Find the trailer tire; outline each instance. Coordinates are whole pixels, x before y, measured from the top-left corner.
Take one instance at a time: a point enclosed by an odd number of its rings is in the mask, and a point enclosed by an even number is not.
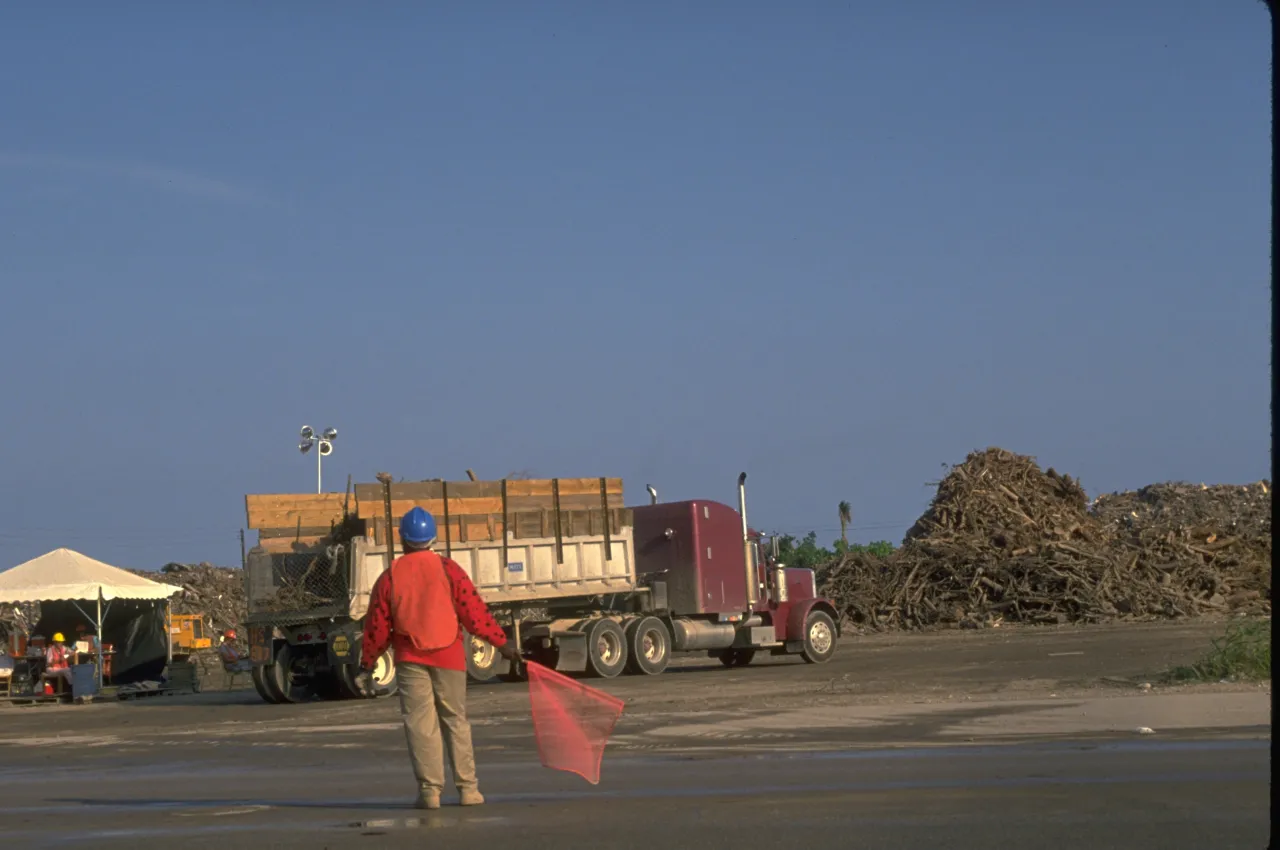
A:
[[[309,701],[315,694],[314,681],[312,677],[295,676],[294,665],[298,660],[296,651],[286,642],[281,641],[277,647],[273,664],[263,668],[264,683],[273,696],[277,697],[279,703],[299,703]]]
[[[266,688],[266,683],[261,673],[266,669],[260,664],[253,664],[253,669],[248,676],[253,680],[253,690],[257,690],[257,695],[261,696],[263,702],[269,705],[275,705],[275,699]]]
[[[479,683],[485,683],[496,679],[498,662],[500,657],[496,649],[488,642],[464,632],[464,647],[466,651],[466,661],[468,677],[473,681]]]
[[[661,619],[653,616],[646,616],[629,621],[625,627],[626,643],[629,657],[625,667],[631,674],[658,675],[665,671],[669,663],[672,641],[671,634]]]
[[[823,610],[812,610],[806,619],[803,640],[803,648],[801,654],[805,662],[812,664],[820,664],[829,661],[835,652],[837,631],[834,620]]]
[[[615,678],[626,668],[629,656],[626,636],[621,626],[613,619],[601,618],[589,622],[585,629],[587,641],[587,670],[590,676],[602,678]]]

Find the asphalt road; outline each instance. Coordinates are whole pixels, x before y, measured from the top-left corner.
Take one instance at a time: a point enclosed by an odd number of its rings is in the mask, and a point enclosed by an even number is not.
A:
[[[599,787],[538,765],[529,725],[527,689],[517,684],[478,686],[469,695],[483,789],[491,802],[482,808],[420,812],[409,807],[414,792],[395,700],[267,706],[251,692],[223,692],[92,706],[32,707],[0,710],[0,833],[17,847],[132,847],[155,838],[195,849],[241,842],[253,847],[408,847],[438,840],[454,850],[510,844],[524,850],[556,847],[760,847],[991,848],[995,846],[1121,848],[1264,848],[1269,836],[1269,688],[1140,689],[1142,678],[1201,655],[1222,624],[1197,623],[884,636],[848,640],[831,664],[813,667],[787,658],[731,671],[694,659],[658,678],[625,677],[595,684],[626,699],[627,710],[613,737]],[[1157,727],[1156,736],[1136,736],[1138,725]]]
[[[527,758],[486,758],[481,768],[488,805],[467,810],[450,804],[432,814],[411,808],[413,788],[403,764],[353,749],[325,755],[323,768],[304,755],[273,759],[261,752],[234,765],[217,758],[204,763],[175,757],[100,771],[77,770],[75,758],[59,758],[57,766],[0,767],[0,814],[6,841],[22,847],[131,847],[156,840],[192,848],[214,848],[238,842],[261,848],[410,847],[437,840],[454,850],[510,845],[529,850],[575,846],[642,848],[665,846],[711,848],[772,847],[962,848],[1021,847],[1144,850],[1262,848],[1269,840],[1269,739],[1063,743],[995,747],[932,748],[779,754],[751,757],[615,757],[608,760],[600,786],[545,769]]]

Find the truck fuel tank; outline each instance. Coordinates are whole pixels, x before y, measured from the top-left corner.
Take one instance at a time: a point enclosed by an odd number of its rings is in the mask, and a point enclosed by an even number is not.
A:
[[[737,628],[734,623],[716,623],[682,617],[672,619],[674,648],[678,651],[690,651],[723,649],[732,646],[736,638]]]

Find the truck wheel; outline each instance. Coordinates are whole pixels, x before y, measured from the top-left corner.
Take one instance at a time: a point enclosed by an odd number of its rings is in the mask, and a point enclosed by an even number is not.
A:
[[[273,665],[264,668],[263,680],[267,688],[280,703],[299,703],[309,700],[314,694],[314,682],[305,662],[288,643],[283,642],[277,647]]]
[[[756,651],[753,649],[726,649],[721,651],[718,657],[723,665],[730,668],[747,666],[751,663],[755,656]]]
[[[625,631],[629,657],[626,666],[628,671],[634,674],[659,675],[667,668],[670,658],[671,636],[662,620],[651,615],[633,620],[627,624]]]
[[[252,669],[251,674],[251,679],[255,689],[264,702],[271,704],[276,704],[279,702],[269,690],[266,685],[264,674],[266,668],[256,664]]]
[[[588,662],[588,673],[596,677],[605,678],[617,677],[625,668],[629,656],[625,632],[614,620],[602,618],[591,623],[586,629]]]
[[[499,657],[496,649],[486,641],[468,634],[464,633],[468,676],[473,681],[480,683],[492,681],[496,676],[496,669]]]
[[[398,684],[395,661],[392,649],[388,648],[378,659],[371,673],[370,680],[373,698],[392,696],[398,693]]]
[[[806,620],[803,647],[801,654],[805,662],[813,664],[825,663],[833,656],[836,646],[836,629],[834,621],[828,614],[820,610],[812,610]]]
[[[340,665],[335,672],[342,699],[362,699],[366,698],[354,681],[360,672],[360,666],[356,664]]]

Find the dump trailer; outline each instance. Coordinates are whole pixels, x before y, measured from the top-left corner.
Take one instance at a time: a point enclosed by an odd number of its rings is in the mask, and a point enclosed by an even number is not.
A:
[[[398,520],[415,505],[434,514],[441,532],[435,549],[461,565],[524,658],[567,673],[609,678],[622,674],[662,674],[674,653],[704,653],[728,666],[748,665],[758,653],[799,655],[809,663],[825,663],[834,653],[839,630],[835,606],[817,595],[813,571],[779,564],[775,542],[751,529],[746,521],[745,472],[738,480],[738,508],[706,499],[623,507],[622,480],[604,478],[359,484],[346,494],[247,495],[248,524],[259,531],[259,543],[246,555],[245,576],[250,611],[246,621],[255,686],[264,700],[274,703],[392,695],[397,690],[394,658],[389,650],[376,660],[368,689],[357,687],[363,623],[374,581],[402,551],[398,537]],[[510,665],[485,641],[469,638],[468,673],[473,681],[523,677],[523,664]]]

